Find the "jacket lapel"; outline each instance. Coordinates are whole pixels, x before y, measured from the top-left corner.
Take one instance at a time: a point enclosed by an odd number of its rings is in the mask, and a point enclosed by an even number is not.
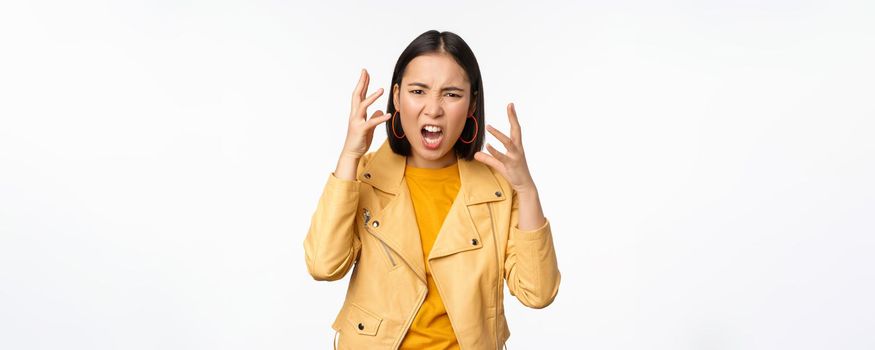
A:
[[[404,260],[422,282],[426,284],[425,270],[419,230],[416,221],[410,193],[404,180],[404,169],[406,165],[406,157],[397,154],[392,151],[387,138],[363,169],[360,181],[367,183],[379,190],[395,196],[382,208],[372,208],[374,216],[370,223],[377,221],[381,224],[376,228],[372,225],[368,226],[368,230],[387,245]]]
[[[409,190],[404,175],[407,157],[393,153],[387,138],[363,169],[360,180],[380,190],[395,195],[383,209],[376,211],[373,220],[381,222],[378,227],[368,226],[369,231],[385,243],[400,256],[422,281],[426,282],[420,235]],[[461,184],[460,189],[442,225],[428,258],[430,260],[447,256],[460,252],[480,248],[482,244],[481,234],[490,229],[488,222],[482,225],[475,223],[472,211],[487,215],[489,210],[477,204],[505,200],[509,194],[505,194],[489,167],[477,160],[469,161],[459,158],[458,163]]]
[[[481,236],[490,230],[491,222],[485,222],[485,226],[477,224],[475,218],[489,218],[488,208],[483,203],[505,200],[505,195],[497,180],[487,165],[475,160],[467,161],[459,158],[458,162],[461,184],[459,193],[452,205],[442,225],[428,258],[430,260],[448,256],[459,252],[481,248],[483,240]],[[473,215],[474,213],[483,214],[485,210],[485,215]]]

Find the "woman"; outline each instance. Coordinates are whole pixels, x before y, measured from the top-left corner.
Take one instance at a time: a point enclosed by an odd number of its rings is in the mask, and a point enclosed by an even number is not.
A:
[[[512,103],[506,109],[512,127],[509,136],[487,125],[486,129],[506,146],[507,154],[487,145],[488,154],[480,151],[484,140],[484,96],[479,67],[471,49],[456,33],[431,31],[421,34],[403,51],[395,67],[391,82],[392,95],[385,115],[379,110],[366,119],[366,108],[382,95],[383,89],[366,96],[370,75],[363,69],[354,93],[346,140],[334,172],[328,178],[304,242],[307,270],[317,280],[339,280],[353,267],[345,301],[332,326],[340,334],[336,345],[342,349],[499,349],[509,337],[503,306],[503,279],[507,280],[509,290],[523,305],[541,309],[554,301],[560,281],[549,222],[542,213],[538,193],[529,172],[522,146],[520,128]],[[376,126],[385,122],[388,137],[376,152],[368,153]]]

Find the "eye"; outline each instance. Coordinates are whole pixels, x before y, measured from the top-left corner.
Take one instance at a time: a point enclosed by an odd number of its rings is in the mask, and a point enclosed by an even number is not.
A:
[[[415,90],[411,90],[410,92],[415,94],[419,94],[415,92],[419,91],[417,92],[422,92],[422,90],[417,89]]]
[[[460,97],[462,96],[454,93],[448,93],[448,95],[450,95],[452,97]]]

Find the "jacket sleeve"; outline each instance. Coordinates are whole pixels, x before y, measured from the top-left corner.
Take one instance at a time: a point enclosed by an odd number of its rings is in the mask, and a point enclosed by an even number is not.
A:
[[[304,242],[305,258],[309,274],[316,280],[325,281],[333,281],[343,278],[357,259],[361,248],[361,242],[355,229],[356,215],[359,198],[359,180],[346,180],[337,178],[332,171],[327,180],[315,211],[312,215],[309,229]],[[360,161],[359,170],[364,162]]]
[[[516,191],[513,191],[510,229],[505,260],[505,275],[510,293],[518,299],[525,306],[538,309],[543,308],[551,304],[557,295],[561,277],[558,267],[549,219],[540,227],[532,230],[519,230],[518,225],[518,212],[519,204]]]

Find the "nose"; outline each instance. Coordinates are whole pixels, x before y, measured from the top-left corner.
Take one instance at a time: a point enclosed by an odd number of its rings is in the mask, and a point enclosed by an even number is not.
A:
[[[423,113],[427,116],[433,118],[439,116],[443,114],[443,110],[442,103],[443,105],[443,100],[442,96],[438,95],[436,97],[430,98],[425,102]]]

